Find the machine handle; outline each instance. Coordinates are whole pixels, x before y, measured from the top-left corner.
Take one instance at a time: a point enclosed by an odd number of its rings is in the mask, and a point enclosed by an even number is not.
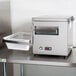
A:
[[[15,41],[11,40],[4,40],[3,38],[3,42],[13,43],[18,44],[25,44],[29,45],[31,42],[28,43],[26,42]]]

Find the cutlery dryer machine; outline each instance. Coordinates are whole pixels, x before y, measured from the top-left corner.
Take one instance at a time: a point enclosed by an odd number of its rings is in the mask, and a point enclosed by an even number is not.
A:
[[[32,20],[33,34],[33,54],[48,55],[55,55],[64,56],[68,56],[71,50],[72,50],[73,42],[73,22],[74,18],[73,16],[69,17],[58,17],[60,16],[56,17],[47,17],[43,16],[45,17],[33,17]]]

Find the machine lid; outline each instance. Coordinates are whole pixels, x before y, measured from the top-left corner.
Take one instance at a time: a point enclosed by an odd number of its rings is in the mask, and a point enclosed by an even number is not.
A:
[[[62,22],[73,21],[74,19],[74,17],[72,16],[50,16],[46,15],[46,16],[34,17],[32,19],[33,21],[40,22]]]

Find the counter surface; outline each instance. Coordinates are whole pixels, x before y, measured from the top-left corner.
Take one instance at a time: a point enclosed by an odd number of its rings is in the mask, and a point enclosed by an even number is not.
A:
[[[66,58],[58,56],[41,56],[39,55],[35,56],[30,52],[15,50],[8,50],[5,46],[5,48],[0,49],[0,59],[1,57],[0,62],[13,63],[17,63],[22,64],[20,63],[25,64],[31,64],[44,65],[57,66],[63,66],[76,67],[76,51],[74,48],[72,51],[70,55],[71,56],[66,57]]]

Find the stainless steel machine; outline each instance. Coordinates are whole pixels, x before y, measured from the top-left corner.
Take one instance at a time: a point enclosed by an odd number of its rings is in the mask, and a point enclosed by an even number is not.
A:
[[[55,17],[44,16],[42,17],[36,17],[32,18],[33,30],[33,54],[49,55],[55,55],[64,56],[68,56],[68,55],[72,49],[73,43],[73,24],[74,18],[73,16],[69,17],[59,17],[61,16]]]

